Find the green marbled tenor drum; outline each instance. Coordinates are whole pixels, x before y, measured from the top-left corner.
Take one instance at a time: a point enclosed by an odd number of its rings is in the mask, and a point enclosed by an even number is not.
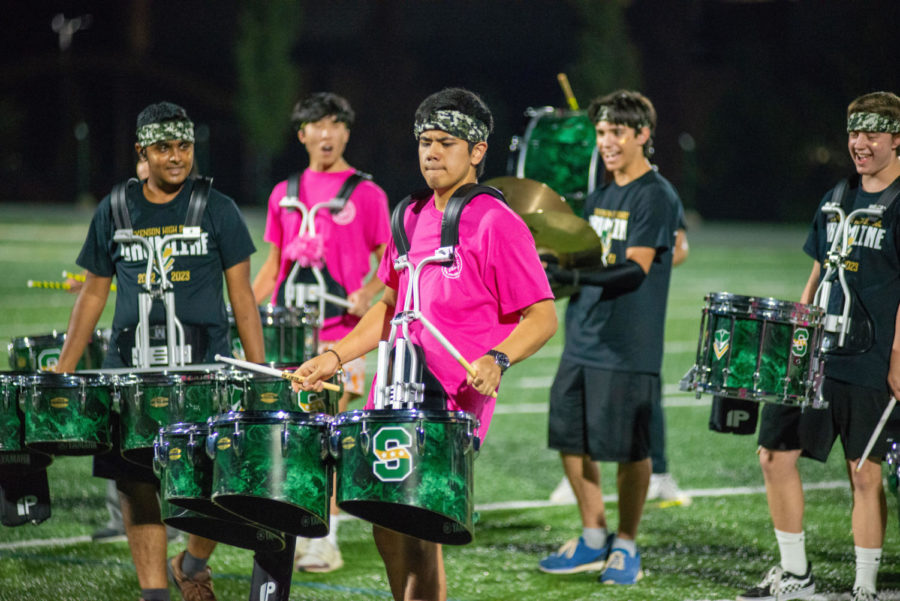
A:
[[[238,369],[229,369],[220,372],[220,377],[224,379],[226,390],[226,403],[231,410],[256,411],[279,411],[336,414],[341,392],[325,391],[319,392],[309,391],[293,392],[290,381],[277,376]],[[274,364],[274,368],[294,371],[297,366]],[[336,376],[329,381],[336,384],[341,384],[341,378]]]
[[[206,450],[206,440],[209,430],[208,423],[179,423],[169,425],[161,429],[154,445],[153,469],[160,479],[162,501],[168,506],[163,513],[163,521],[174,528],[234,546],[259,551],[278,551],[285,547],[284,535],[269,530],[257,524],[252,524],[214,504],[210,498],[212,486],[213,464]]]
[[[52,371],[57,365],[66,334],[55,331],[49,334],[30,336],[16,337],[8,344],[9,362],[11,370]],[[97,369],[101,367],[107,351],[108,340],[100,330],[94,332],[75,369]]]
[[[752,297],[723,293],[711,293],[706,296],[701,325],[696,364],[689,374],[687,388],[722,396],[789,405],[819,405],[820,368],[819,349],[823,326],[823,311],[815,306],[769,298]]]
[[[13,474],[39,470],[48,466],[52,461],[52,456],[28,449],[25,445],[25,419],[24,414],[19,404],[19,395],[22,388],[22,381],[26,374],[22,372],[0,373],[0,474]],[[28,377],[34,374],[28,372]]]
[[[212,420],[206,448],[214,461],[212,498],[214,503],[250,521],[278,531],[297,536],[318,537],[327,535],[329,527],[329,507],[333,478],[332,466],[328,461],[328,438],[330,418],[323,414],[248,411],[227,413]]]
[[[518,151],[515,175],[520,178],[529,178],[545,184],[563,197],[577,215],[582,216],[584,201],[587,195],[594,190],[597,177],[602,170],[595,141],[596,135],[594,125],[585,111],[573,111],[550,107],[529,110],[526,114],[531,118],[524,134],[524,140],[512,146]]]
[[[44,372],[23,377],[20,393],[25,417],[25,443],[28,448],[40,452],[56,455],[87,455],[103,453],[111,448],[109,421],[111,406],[111,394],[107,377],[97,375],[89,376]]]
[[[224,409],[222,386],[215,370],[202,370],[190,372],[164,371],[157,373],[132,374],[118,379],[115,385],[120,394],[121,432],[121,442],[122,456],[129,461],[147,466],[152,464],[154,442],[160,429],[170,424],[185,422],[192,423],[204,422]]]
[[[317,354],[318,340],[318,328],[317,309],[311,308],[298,309],[269,305],[259,307],[263,334],[265,354],[265,361],[271,363],[290,363],[297,365]],[[234,358],[245,360],[244,351],[239,336],[230,304],[227,309],[230,326],[231,345]]]
[[[340,413],[332,423],[331,450],[337,458],[336,475],[336,500],[341,510],[383,527],[418,538],[438,543],[460,545],[469,543],[473,538],[473,465],[479,443],[476,437],[477,419],[463,411],[368,410]]]

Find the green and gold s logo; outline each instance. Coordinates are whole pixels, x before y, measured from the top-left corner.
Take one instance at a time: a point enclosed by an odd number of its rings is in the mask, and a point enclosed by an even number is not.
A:
[[[803,357],[807,354],[809,333],[805,328],[798,328],[794,333],[792,341],[792,354],[798,357]]]
[[[412,443],[410,434],[403,427],[393,426],[387,426],[380,429],[373,437],[373,450],[378,460],[373,463],[373,472],[378,479],[387,482],[397,482],[405,480],[412,473],[413,461],[409,449]]]

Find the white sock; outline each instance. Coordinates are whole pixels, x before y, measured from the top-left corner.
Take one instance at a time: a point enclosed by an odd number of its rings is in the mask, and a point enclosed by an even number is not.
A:
[[[805,548],[805,539],[804,532],[796,533],[785,532],[775,529],[775,533],[779,548],[781,557],[781,567],[787,572],[800,576],[805,575],[808,569],[808,563]]]
[[[331,514],[329,517],[329,532],[326,537],[326,538],[333,546],[337,547],[337,530],[339,522],[336,515]]]
[[[612,548],[617,549],[622,549],[628,551],[629,554],[633,556],[637,553],[636,541],[628,539],[622,539],[617,536],[612,544]]]
[[[596,549],[600,549],[604,547],[608,534],[605,528],[585,528],[583,530],[582,537],[589,548]]]
[[[864,548],[855,546],[856,564],[856,576],[855,583],[853,588],[863,588],[876,593],[876,581],[877,573],[881,559],[882,552],[882,548]]]

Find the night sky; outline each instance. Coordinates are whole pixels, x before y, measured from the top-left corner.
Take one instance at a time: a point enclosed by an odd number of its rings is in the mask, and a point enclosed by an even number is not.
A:
[[[879,89],[900,92],[900,73],[893,58],[900,16],[900,3],[888,0],[867,2],[831,1],[767,2],[636,0],[625,3],[625,29],[638,54],[640,89],[654,101],[659,115],[654,161],[679,190],[686,205],[706,218],[806,222],[826,189],[848,170],[844,109],[855,96]],[[251,146],[236,114],[237,74],[234,57],[241,5],[237,0],[166,2],[124,0],[117,2],[6,2],[0,66],[0,202],[75,202],[81,189],[100,199],[115,182],[133,174],[134,118],[144,105],[164,99],[183,104],[196,123],[208,127],[209,141],[197,145],[201,170],[215,177],[216,187],[245,205],[264,203],[270,186],[306,163],[284,114],[283,149],[273,150],[268,162]],[[417,1],[304,2],[289,57],[305,78],[295,96],[326,89],[346,96],[358,113],[346,156],[354,166],[372,173],[394,202],[421,185],[411,130],[413,110],[426,95],[453,84],[479,92],[493,109],[497,126],[490,140],[486,177],[506,174],[511,136],[523,134],[527,107],[566,106],[555,75],[572,71],[578,62],[584,22],[573,3],[560,0]],[[70,17],[91,14],[91,26],[74,34],[71,46],[63,53],[50,21],[57,12]],[[582,108],[595,95],[610,91],[589,89],[589,82],[569,77]],[[73,131],[79,121],[90,132],[79,151]],[[79,159],[85,161],[87,178],[79,178]]]

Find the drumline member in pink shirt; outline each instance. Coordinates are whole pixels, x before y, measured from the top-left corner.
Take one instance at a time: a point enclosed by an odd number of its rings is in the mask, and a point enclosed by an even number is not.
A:
[[[553,297],[527,226],[505,203],[489,194],[476,195],[462,210],[454,262],[450,265],[436,263],[423,267],[419,282],[420,310],[472,365],[474,375],[469,375],[418,321],[410,323],[408,340],[422,348],[426,366],[426,403],[442,396],[447,410],[466,410],[480,420],[479,437],[485,438],[494,408],[494,394],[507,367],[532,355],[556,332],[557,320]],[[465,184],[475,184],[482,170],[493,120],[490,110],[476,94],[460,88],[448,88],[426,98],[416,111],[414,133],[418,144],[419,166],[428,188],[434,193],[400,205],[410,248],[409,259],[415,265],[423,256],[431,256],[440,245],[442,217],[452,195]],[[332,349],[304,363],[295,373],[308,379],[299,387],[320,390],[322,382],[337,372],[341,365],[377,347],[401,306],[409,283],[409,270],[395,271],[394,260],[398,255],[396,243],[390,242],[377,274],[386,285],[384,295],[363,317],[359,324]],[[441,546],[375,525],[373,532],[395,599],[446,599],[446,583]]]
[[[310,266],[321,268],[330,293],[347,299],[352,306],[346,309],[328,303],[319,335],[319,353],[323,352],[351,331],[384,285],[376,276],[364,281],[371,270],[371,257],[380,260],[390,236],[387,195],[367,175],[355,170],[343,156],[354,121],[354,113],[347,99],[332,93],[314,93],[296,104],[291,117],[309,157],[309,165],[301,174],[292,176],[296,189],[293,193],[308,210],[319,204],[329,202],[345,191],[350,193],[340,211],[321,208],[314,213],[315,240],[298,236],[303,215],[297,208],[280,206],[281,201],[289,195],[289,179],[276,184],[270,195],[264,240],[271,243],[269,255],[254,280],[253,289],[257,304],[271,300],[272,305],[284,306],[286,281],[296,261],[306,268],[299,271],[303,281],[313,282]],[[330,572],[344,565],[336,539],[337,521],[333,520],[327,539],[298,539],[296,568],[301,571]],[[345,412],[350,401],[360,397],[365,389],[365,357],[360,357],[343,365],[344,393],[339,401],[339,412]]]

